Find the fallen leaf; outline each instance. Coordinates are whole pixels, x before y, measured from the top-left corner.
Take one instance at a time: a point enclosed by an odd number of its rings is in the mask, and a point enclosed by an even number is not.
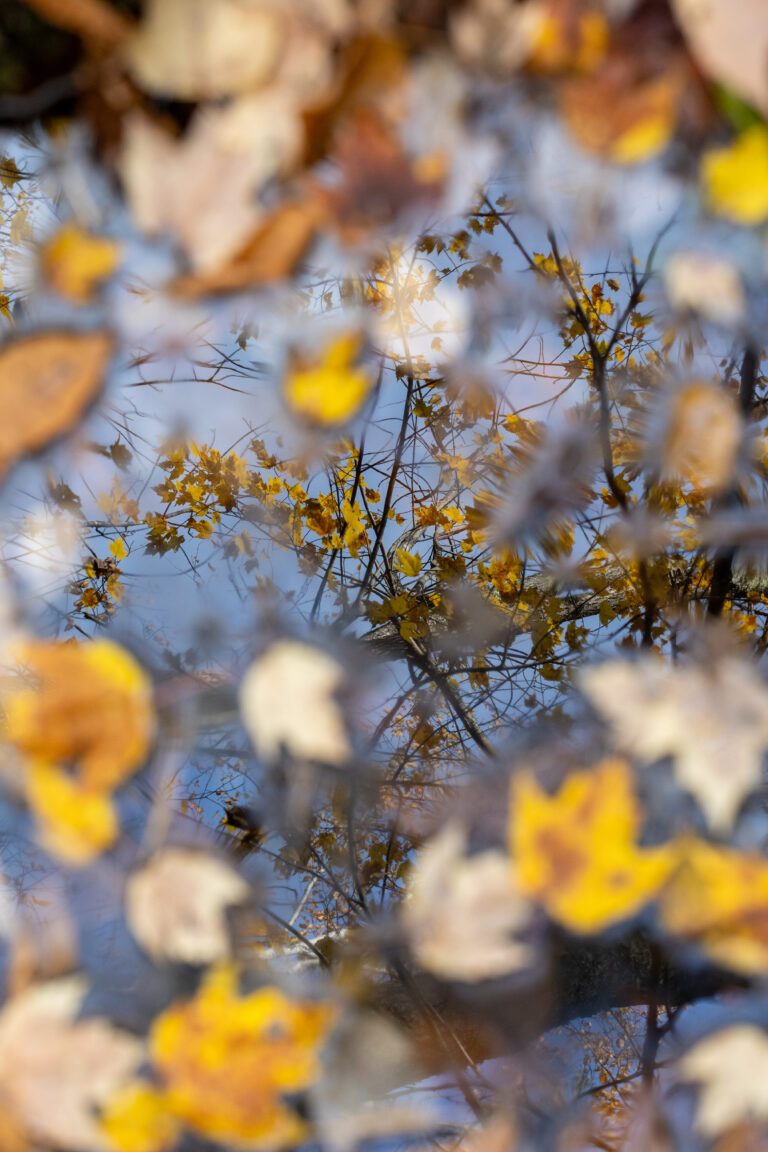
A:
[[[697,487],[722,489],[732,478],[743,436],[742,421],[733,397],[714,381],[694,380],[663,392],[649,428],[649,445],[653,457],[657,457],[662,479],[687,481]]]
[[[258,203],[258,191],[269,181],[286,172],[299,157],[303,146],[303,130],[298,108],[290,93],[269,89],[239,98],[226,106],[203,106],[196,112],[183,138],[175,139],[144,114],[134,114],[126,120],[123,149],[119,164],[129,204],[139,229],[152,235],[169,231],[179,241],[195,273],[218,271],[234,260],[264,224],[264,211]]]
[[[154,959],[201,965],[222,961],[230,954],[230,948],[225,913],[226,907],[245,901],[249,894],[249,886],[232,868],[214,857],[201,852],[180,848],[166,848],[156,853],[148,863],[129,877],[126,889],[126,912],[128,924],[134,936]]]
[[[339,765],[348,761],[352,751],[343,716],[335,695],[345,680],[343,667],[330,656],[314,646],[291,640],[283,640],[275,644],[247,670],[241,685],[240,702],[243,721],[259,756],[267,760],[279,758],[282,750],[297,758]]]
[[[620,748],[649,762],[671,755],[677,782],[699,800],[711,826],[718,831],[730,830],[742,801],[761,782],[763,753],[768,744],[768,690],[752,665],[730,658],[706,666],[670,666],[660,659],[648,657],[632,662],[613,661],[581,671],[581,687],[599,713],[609,723]]]
[[[665,929],[699,946],[716,963],[730,970],[750,975],[761,975],[768,967],[768,862],[760,855],[740,852],[698,840],[689,840],[681,843],[680,854],[681,864],[661,897],[659,912],[661,923]]]
[[[319,357],[313,360],[295,356],[283,382],[283,394],[290,409],[296,414],[313,423],[329,427],[342,423],[356,414],[370,391],[372,380],[369,370],[357,364],[362,344],[361,336],[355,332],[344,332],[326,343]]]
[[[120,244],[82,229],[73,223],[68,223],[59,228],[45,243],[39,255],[43,274],[49,286],[55,291],[78,304],[88,303],[94,296],[98,287],[112,275],[119,261]]]
[[[48,331],[11,341],[0,349],[0,472],[28,452],[38,451],[53,440],[70,430],[101,390],[113,347],[112,337],[105,332]]]
[[[530,906],[515,884],[510,859],[501,851],[489,851],[473,856],[466,856],[466,833],[457,825],[449,825],[418,854],[402,910],[402,918],[414,955],[423,968],[447,979],[475,981],[501,976],[530,965],[534,952],[529,943],[516,938],[530,923]]]
[[[0,1079],[3,1102],[34,1142],[69,1152],[111,1152],[97,1121],[97,1111],[135,1071],[145,1055],[141,1040],[113,1027],[107,1020],[99,1018],[77,1019],[87,989],[79,978],[68,978],[33,987],[7,1002],[0,1014]]]
[[[768,218],[768,126],[758,124],[746,130],[729,145],[705,152],[701,166],[701,178],[705,197],[711,210],[739,224],[756,226]]]
[[[641,849],[636,842],[640,814],[633,795],[632,776],[629,766],[622,760],[605,760],[589,771],[571,773],[553,796],[546,795],[530,772],[513,779],[510,835],[512,855],[521,892],[542,904],[551,917],[573,932],[592,933],[631,917],[656,896],[679,860],[673,845]]]
[[[768,116],[768,71],[765,66],[768,55],[768,9],[762,0],[696,0],[672,0],[672,8],[691,52],[704,73]]]
[[[110,795],[103,790],[85,787],[62,768],[42,762],[35,762],[28,769],[26,783],[27,800],[37,819],[40,842],[46,850],[66,863],[77,867],[86,866],[114,844],[119,831],[118,816]]]
[[[233,292],[269,284],[291,275],[307,251],[327,215],[326,197],[311,189],[298,200],[286,202],[272,212],[228,262],[213,269],[179,277],[171,283],[171,289],[177,296],[194,297],[207,294]]]
[[[215,100],[260,87],[271,79],[276,71],[288,35],[288,21],[282,8],[266,3],[244,3],[240,0],[149,0],[141,23],[124,51],[130,70],[139,84],[154,94],[182,101]]]
[[[597,74],[567,82],[562,88],[561,111],[568,130],[580,145],[617,163],[633,164],[645,161],[661,152],[669,143],[675,130],[681,91],[680,79],[676,70],[670,68],[660,76],[645,79],[634,76],[631,56],[609,59]]]
[[[683,1080],[702,1084],[695,1127],[705,1136],[712,1137],[743,1121],[768,1118],[768,1095],[765,1090],[768,1073],[768,1037],[763,1029],[747,1024],[741,1024],[715,1032],[692,1047],[678,1063],[678,1073]]]
[[[181,1126],[179,1120],[172,1114],[167,1097],[145,1081],[137,1080],[128,1083],[107,1101],[101,1112],[100,1123],[111,1152],[165,1152],[177,1146]]]
[[[681,251],[673,254],[667,262],[664,275],[666,293],[672,307],[681,312],[693,312],[708,320],[727,326],[732,326],[741,322],[746,315],[747,301],[741,277],[735,266],[727,260],[694,252]]]

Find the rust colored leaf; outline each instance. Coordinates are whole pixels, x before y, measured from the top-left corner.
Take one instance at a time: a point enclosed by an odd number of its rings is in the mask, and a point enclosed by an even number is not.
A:
[[[52,330],[11,342],[0,350],[0,474],[14,461],[27,453],[40,450],[57,437],[70,430],[101,389],[113,346],[112,336],[105,331],[75,332]]]

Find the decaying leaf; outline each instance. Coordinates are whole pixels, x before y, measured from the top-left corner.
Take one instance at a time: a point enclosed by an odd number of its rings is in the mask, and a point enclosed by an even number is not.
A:
[[[111,1152],[98,1123],[97,1111],[135,1071],[144,1057],[141,1040],[113,1027],[105,1018],[77,1019],[86,991],[84,982],[74,977],[33,987],[7,1002],[0,1015],[0,1099],[33,1141],[68,1152]]]
[[[420,852],[412,875],[408,896],[403,905],[403,920],[414,955],[425,969],[447,979],[475,981],[501,976],[525,967],[532,961],[533,951],[529,943],[516,939],[529,924],[530,906],[515,883],[510,860],[501,851],[488,851],[471,857],[466,855],[466,833],[457,825],[449,825]]]
[[[46,242],[40,254],[41,267],[46,281],[53,290],[79,304],[89,303],[100,284],[111,276],[119,262],[120,248],[118,243],[107,238],[93,234],[71,223],[62,225]]]
[[[56,438],[70,430],[102,388],[113,346],[112,336],[105,332],[48,331],[12,341],[0,349],[0,472],[28,452],[38,451]]]
[[[226,958],[230,950],[225,914],[226,907],[248,899],[249,885],[231,868],[223,862],[203,852],[180,848],[166,848],[156,853],[148,863],[129,877],[126,890],[126,913],[129,927],[138,941],[155,960],[169,960],[199,965],[217,962]]]
[[[316,647],[293,640],[283,640],[274,645],[249,668],[241,683],[240,700],[243,721],[259,755],[268,760],[278,758],[284,748],[293,757],[338,765],[345,763],[351,754],[351,747],[342,712],[334,696],[344,682],[344,670],[336,660]]]
[[[660,921],[667,930],[699,946],[711,960],[729,970],[757,976],[768,969],[768,861],[756,853],[743,853],[699,840],[682,842],[680,853],[681,864],[662,895],[660,903]]]
[[[532,774],[522,774],[513,780],[510,836],[512,853],[520,888],[526,896],[541,903],[551,916],[573,932],[591,933],[635,915],[657,894],[678,862],[674,845],[641,849],[636,842],[640,815],[634,798],[631,768],[622,760],[607,760],[588,771],[571,773],[553,796],[546,795]]]
[[[699,800],[713,829],[730,829],[743,799],[761,780],[763,751],[768,745],[768,690],[752,665],[730,658],[706,666],[671,666],[659,659],[648,657],[631,663],[614,661],[583,670],[579,681],[594,707],[609,722],[620,747],[649,762],[671,755],[677,780]]]
[[[768,1119],[768,1095],[764,1089],[768,1080],[768,1035],[760,1028],[747,1024],[740,1024],[714,1033],[695,1045],[678,1063],[678,1072],[683,1080],[695,1082],[701,1085],[696,1124],[697,1129],[705,1136],[712,1137],[744,1121]]]

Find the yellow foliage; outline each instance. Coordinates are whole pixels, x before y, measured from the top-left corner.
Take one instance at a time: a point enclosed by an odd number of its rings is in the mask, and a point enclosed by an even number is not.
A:
[[[296,1113],[282,1101],[282,1095],[305,1089],[319,1074],[318,1048],[337,1016],[332,1006],[291,1000],[275,987],[267,986],[245,996],[237,995],[237,973],[229,966],[211,971],[192,1000],[172,1006],[155,1021],[150,1036],[151,1058],[162,1083],[168,1112],[199,1133],[221,1143],[268,1149],[299,1142],[305,1127]],[[146,1110],[146,1101],[139,1097],[134,1108]]]
[[[698,943],[713,961],[729,969],[746,974],[765,973],[768,968],[768,861],[758,854],[746,854],[693,838],[685,844],[681,852],[683,863],[662,897],[660,908],[661,923],[670,931]]]
[[[371,377],[366,370],[355,365],[361,349],[361,340],[357,334],[351,332],[343,334],[327,344],[319,360],[314,363],[297,365],[288,373],[283,386],[285,399],[292,410],[308,421],[326,426],[340,424],[354,416],[368,395],[371,385]]]
[[[421,558],[418,554],[410,553],[404,549],[396,549],[396,553],[397,561],[395,567],[406,576],[413,577],[418,576],[421,570],[422,564]]]
[[[119,261],[121,247],[115,242],[91,233],[71,222],[61,226],[43,247],[41,254],[41,264],[45,278],[52,289],[76,303],[85,305],[92,299],[98,286],[112,275]]]
[[[71,865],[86,865],[112,845],[117,837],[119,827],[116,811],[108,793],[101,790],[85,787],[61,768],[41,761],[30,766],[26,780],[28,801],[38,820],[41,841],[46,850]]]
[[[128,553],[127,546],[122,538],[117,538],[110,543],[109,550],[113,557],[119,560],[123,559]]]
[[[110,789],[122,783],[146,759],[153,735],[154,721],[150,682],[141,668],[129,653],[112,641],[99,639],[87,642],[32,641],[19,647],[17,659],[27,669],[32,682],[20,682],[9,690],[5,701],[6,736],[29,760],[38,760],[52,765],[73,766],[79,783],[88,788]]]
[[[165,1096],[144,1082],[138,1081],[127,1084],[111,1101],[101,1116],[101,1126],[108,1142],[117,1152],[161,1152],[176,1145],[179,1133],[179,1123],[169,1111]]]
[[[637,848],[636,837],[639,815],[633,794],[631,772],[625,761],[609,758],[588,771],[572,773],[553,797],[545,794],[531,773],[522,775],[512,783],[511,847],[521,891],[542,904],[553,919],[574,932],[597,932],[608,925],[631,917],[658,892],[678,860],[673,846],[649,849]]]
[[[701,172],[705,195],[712,210],[739,224],[754,225],[768,219],[768,127],[761,124],[747,129],[729,146],[712,150],[704,155]]]

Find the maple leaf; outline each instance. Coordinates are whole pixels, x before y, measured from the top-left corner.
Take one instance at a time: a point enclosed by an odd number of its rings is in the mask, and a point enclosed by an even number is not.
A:
[[[731,970],[747,974],[762,974],[768,965],[768,862],[760,855],[735,851],[696,839],[682,842],[680,848],[681,865],[662,895],[659,908],[660,921],[667,930],[699,945],[714,962]]]
[[[548,796],[529,772],[513,779],[510,839],[516,877],[522,892],[543,905],[551,917],[573,932],[590,933],[631,917],[656,896],[677,863],[675,847],[639,848],[635,841],[640,816],[633,795],[631,770],[624,760],[605,760],[590,770],[570,774],[554,796]]]
[[[711,150],[704,155],[701,167],[702,184],[709,205],[713,211],[739,224],[756,225],[768,218],[768,127],[761,124],[746,129],[731,145]]]
[[[534,957],[530,944],[515,938],[528,926],[531,907],[515,885],[509,859],[501,851],[489,851],[470,857],[466,855],[466,832],[458,825],[449,825],[420,852],[410,880],[409,891],[403,906],[403,921],[415,956],[425,969],[448,979],[475,981],[496,977],[527,966]]]
[[[683,1080],[696,1082],[702,1085],[696,1121],[696,1128],[707,1137],[712,1137],[744,1121],[768,1119],[768,1098],[765,1087],[768,1076],[768,1036],[761,1028],[748,1024],[739,1024],[712,1034],[692,1047],[678,1063],[678,1073]]]
[[[579,679],[584,691],[601,716],[609,722],[620,747],[649,762],[671,755],[677,780],[699,800],[713,829],[725,830],[731,827],[743,799],[761,780],[763,751],[768,745],[768,689],[751,665],[731,658],[714,663],[709,667],[668,665],[658,658],[648,657],[631,663],[614,661],[583,670]]]
[[[395,567],[406,576],[413,577],[418,576],[421,571],[422,563],[421,556],[415,553],[410,553],[404,549],[396,549],[396,553],[397,561]]]
[[[283,640],[274,645],[248,669],[241,683],[240,701],[243,720],[258,754],[268,760],[278,758],[283,748],[294,757],[334,764],[345,764],[352,752],[341,710],[334,697],[344,680],[343,668],[336,660],[316,647],[291,640]]]
[[[112,275],[119,261],[120,247],[116,242],[81,229],[75,223],[68,223],[59,228],[43,245],[40,256],[43,274],[53,290],[79,304],[88,303],[94,296],[98,286]]]
[[[283,383],[283,393],[288,406],[297,414],[309,421],[327,426],[343,423],[356,414],[370,391],[372,381],[368,371],[355,365],[363,345],[358,333],[346,332],[329,341],[316,362],[296,361],[289,370]]]

